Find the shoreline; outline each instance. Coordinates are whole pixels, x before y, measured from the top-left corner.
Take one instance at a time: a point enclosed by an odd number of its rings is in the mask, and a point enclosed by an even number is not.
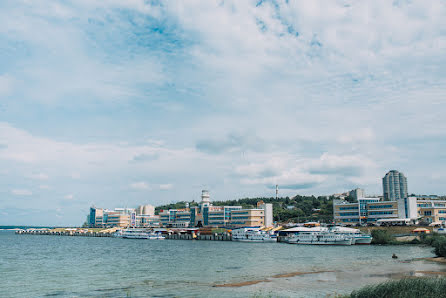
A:
[[[264,282],[271,282],[274,277],[274,279],[285,278],[293,277],[297,276],[314,274],[329,273],[336,272],[338,271],[330,270],[321,270],[321,271],[299,272],[300,271],[278,274],[274,275],[268,278],[256,280],[247,281],[241,282],[231,283],[217,284],[212,286],[215,287],[240,287],[252,285]]]
[[[426,257],[428,258],[424,258],[414,259],[417,260],[425,260],[435,262],[446,264],[446,258],[444,257]]]

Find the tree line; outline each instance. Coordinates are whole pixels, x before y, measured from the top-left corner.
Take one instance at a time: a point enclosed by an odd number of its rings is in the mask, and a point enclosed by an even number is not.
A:
[[[281,197],[277,198],[271,197],[244,198],[232,200],[218,201],[212,201],[214,206],[242,206],[242,208],[247,209],[256,208],[259,201],[263,201],[265,203],[271,203],[273,206],[273,213],[274,221],[283,222],[295,222],[318,221],[329,223],[333,221],[333,201],[334,197],[321,196],[317,197],[313,196],[305,196],[297,195],[293,197]],[[156,214],[158,214],[160,210],[177,209],[181,209],[186,208],[186,201],[182,201],[156,207]],[[190,207],[194,206],[198,206],[198,202],[193,201],[188,203]]]

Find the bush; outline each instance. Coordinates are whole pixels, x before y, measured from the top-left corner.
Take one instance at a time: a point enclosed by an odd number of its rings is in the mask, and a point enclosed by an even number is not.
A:
[[[393,244],[395,241],[394,237],[390,234],[388,230],[380,229],[376,230],[373,230],[371,234],[372,238],[373,236],[372,243],[373,244]]]
[[[446,292],[446,278],[406,278],[395,281],[389,281],[375,285],[370,285],[358,290],[352,292],[350,297],[355,298],[365,298],[404,297],[421,297],[425,298],[444,297]]]
[[[432,244],[432,245],[434,248],[434,252],[437,256],[442,257],[446,257],[446,237],[442,236],[437,236],[439,237],[436,237]]]

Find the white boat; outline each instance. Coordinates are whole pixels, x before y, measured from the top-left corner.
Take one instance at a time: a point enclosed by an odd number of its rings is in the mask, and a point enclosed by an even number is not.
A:
[[[122,238],[131,239],[149,239],[149,234],[147,231],[140,229],[127,229],[122,231]]]
[[[359,229],[350,228],[346,227],[336,226],[330,229],[331,232],[338,234],[347,236],[353,238],[352,244],[359,245],[367,245],[371,244],[372,238],[372,236],[365,234],[361,233]]]
[[[232,230],[232,241],[245,242],[255,242],[260,243],[277,242],[277,236],[272,233],[269,233],[260,229],[261,228],[240,228]]]
[[[112,237],[117,238],[122,238],[123,236],[123,230],[119,229],[115,231],[112,235]]]
[[[161,233],[157,232],[149,232],[143,229],[125,229],[123,230],[117,230],[113,235],[113,237],[131,239],[139,239],[158,240],[164,240],[165,238]]]
[[[152,233],[148,233],[148,239],[151,240],[163,240],[165,239],[165,235],[164,237],[161,233],[150,232]]]
[[[353,237],[335,233],[330,231],[326,228],[322,227],[318,227],[310,228],[303,227],[295,229],[294,234],[288,237],[287,241],[291,244],[321,245],[352,245],[353,241]]]

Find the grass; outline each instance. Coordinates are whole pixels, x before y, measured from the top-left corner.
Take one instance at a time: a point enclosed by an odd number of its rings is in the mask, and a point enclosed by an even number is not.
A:
[[[381,298],[394,297],[398,298],[413,297],[434,298],[441,297],[445,297],[446,293],[446,278],[405,278],[397,281],[389,281],[379,284],[366,286],[358,290],[354,291],[345,297],[358,298]]]

